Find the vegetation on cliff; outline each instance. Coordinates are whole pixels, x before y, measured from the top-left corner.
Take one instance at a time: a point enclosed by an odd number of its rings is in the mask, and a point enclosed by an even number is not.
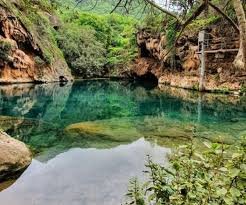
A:
[[[49,16],[53,15],[54,11],[48,0],[45,0],[34,2],[30,0],[18,0],[15,5],[13,2],[9,1],[2,0],[2,6],[7,7],[13,14],[17,16],[28,30],[33,36],[35,43],[41,48],[36,49],[41,49],[43,60],[48,63],[51,63],[55,55],[62,56],[61,52],[58,48],[56,44],[54,33],[54,29],[53,29],[50,21],[49,20]]]
[[[38,1],[23,0],[11,1],[1,0],[0,3],[0,44],[1,53],[6,53],[0,57],[1,64],[1,76],[0,81],[5,83],[10,82],[31,82],[36,81],[40,82],[55,81],[59,81],[61,77],[68,80],[72,79],[71,72],[70,72],[60,49],[58,48],[55,36],[55,12],[48,0]],[[5,52],[7,48],[9,52]]]
[[[119,75],[125,73],[132,61],[136,58],[137,54],[136,34],[139,29],[147,29],[152,35],[153,45],[147,45],[150,49],[159,51],[157,59],[167,68],[171,67],[182,68],[190,67],[190,62],[185,62],[188,59],[197,57],[193,54],[179,56],[180,39],[187,35],[192,36],[194,43],[197,42],[196,38],[198,31],[217,22],[222,18],[228,21],[236,31],[240,33],[241,44],[240,51],[235,59],[234,65],[241,68],[244,66],[243,37],[242,33],[244,29],[244,19],[237,27],[236,20],[240,15],[242,20],[244,15],[242,11],[244,5],[239,2],[238,6],[228,3],[224,3],[220,1],[209,2],[201,1],[177,1],[173,0],[166,3],[167,5],[161,6],[152,1],[145,0],[115,1],[88,0],[84,1],[43,0],[39,1],[19,0],[15,3],[3,0],[2,5],[8,8],[20,19],[31,34],[37,46],[36,51],[39,55],[34,58],[36,66],[39,67],[45,64],[53,64],[57,58],[63,59],[65,58],[74,75],[84,77],[91,77],[115,75]],[[156,48],[154,41],[158,40],[158,35],[162,38]],[[192,61],[193,67],[198,67],[199,63]],[[157,55],[150,52],[150,57]],[[187,50],[191,51],[190,46]],[[180,64],[178,60],[182,61]]]

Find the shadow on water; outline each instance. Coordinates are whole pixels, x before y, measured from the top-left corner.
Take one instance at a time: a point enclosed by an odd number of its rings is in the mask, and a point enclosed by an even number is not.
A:
[[[23,199],[21,204],[47,204],[48,199],[44,190],[47,185],[51,192],[55,192],[54,197],[67,188],[72,193],[66,198],[73,204],[97,204],[101,200],[105,200],[105,204],[111,204],[104,196],[112,190],[112,184],[119,186],[119,182],[126,185],[128,178],[134,174],[138,175],[143,168],[145,155],[149,153],[154,153],[161,158],[161,154],[168,152],[170,148],[189,142],[195,128],[198,141],[203,141],[207,139],[214,141],[222,140],[228,143],[233,142],[246,133],[246,98],[225,95],[203,94],[186,90],[167,87],[158,88],[154,85],[150,85],[143,81],[139,82],[99,80],[95,81],[78,81],[61,85],[57,84],[34,85],[30,84],[0,86],[0,128],[12,136],[26,143],[33,150],[35,158],[32,164],[22,176],[8,189],[0,194],[0,202],[8,203],[11,194],[17,197],[10,202],[15,205],[21,197],[22,191],[24,196],[32,194],[36,201],[32,203],[28,203]],[[81,160],[82,164],[78,169],[89,181],[79,181],[90,187],[88,191],[76,183],[77,178],[81,177],[76,170],[77,160]],[[108,189],[97,196],[97,202],[93,202],[93,189],[101,183]],[[48,181],[57,180],[56,173],[64,169],[60,176],[64,178],[64,183],[60,182],[57,186],[50,185]],[[118,204],[116,195],[123,195],[125,190],[122,186],[119,192],[112,197],[112,204]],[[101,177],[106,177],[113,175],[108,181],[115,180],[110,186],[102,182]],[[100,169],[105,171],[94,180],[93,176],[89,173],[98,174],[91,171]],[[32,181],[31,178],[35,178],[40,182],[40,186],[31,186],[28,181]],[[76,194],[80,189],[86,191],[80,197]],[[87,164],[88,160],[94,160],[99,165]],[[71,165],[71,157],[75,157],[75,163]],[[121,171],[120,167],[124,170],[129,170],[130,175],[126,172]],[[56,200],[52,198],[52,204],[58,204]],[[100,158],[102,152],[105,158]],[[115,155],[111,161],[111,154]],[[35,189],[30,191],[29,186]],[[139,165],[137,169],[135,165]],[[77,196],[79,200],[75,200]]]

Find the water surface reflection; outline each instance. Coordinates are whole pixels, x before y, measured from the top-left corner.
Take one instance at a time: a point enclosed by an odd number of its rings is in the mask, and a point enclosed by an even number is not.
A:
[[[87,149],[74,148],[64,153],[58,155],[45,163],[38,161],[38,157],[34,159],[31,165],[21,178],[18,179],[15,184],[8,189],[0,193],[0,198],[1,204],[22,205],[68,205],[66,204],[75,205],[110,205],[121,204],[127,189],[128,180],[135,176],[143,176],[144,165],[146,160],[146,155],[151,155],[157,161],[166,162],[166,155],[170,150],[154,145],[152,145],[143,139],[140,139],[132,144],[119,146],[111,149],[101,150],[91,148]]]
[[[29,84],[0,86],[0,128],[12,136],[26,143],[33,150],[34,156],[33,162],[23,175],[11,186],[0,193],[0,204],[21,205],[52,205],[69,204],[74,205],[83,204],[120,204],[126,191],[129,178],[137,175],[141,176],[147,154],[153,155],[158,160],[166,161],[166,153],[170,151],[169,149],[181,144],[188,143],[195,130],[196,141],[200,142],[208,139],[212,141],[222,140],[228,143],[235,142],[241,136],[246,134],[246,97],[239,97],[224,95],[205,94],[167,87],[150,89],[136,83],[108,81],[79,81],[72,84],[67,84],[62,87],[58,84],[34,85]]]

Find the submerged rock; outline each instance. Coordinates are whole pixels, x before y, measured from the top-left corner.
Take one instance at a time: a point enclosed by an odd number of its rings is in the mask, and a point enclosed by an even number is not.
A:
[[[171,124],[165,120],[158,118],[147,117],[143,118],[135,117],[137,118],[115,118],[107,120],[103,120],[83,122],[69,125],[69,126],[65,128],[66,133],[70,134],[72,136],[78,136],[85,137],[89,136],[91,138],[100,138],[109,139],[114,141],[125,142],[131,142],[142,137],[154,137],[158,136],[170,138],[189,138],[192,132],[186,130],[176,125]]]
[[[68,126],[65,130],[68,133],[75,133],[80,135],[81,136],[100,137],[108,139],[115,141],[124,142],[131,142],[141,137],[142,136],[138,131],[134,125],[134,121],[130,118],[112,118],[114,119],[106,120],[101,120],[88,122],[84,122],[73,124]]]
[[[194,137],[202,141],[208,140],[214,142],[218,142],[222,141],[225,143],[229,144],[233,143],[238,136],[239,135],[235,134],[240,132],[246,127],[241,124],[234,125],[233,124],[234,128],[229,124],[225,122],[218,125],[210,126],[205,123],[204,124],[196,123],[191,123],[177,120],[175,121],[164,116],[162,117],[144,116],[146,117],[122,118],[115,118],[107,120],[90,121],[72,124],[65,128],[65,132],[70,136],[75,137],[80,137],[93,139],[94,138],[99,139],[110,140],[116,142],[130,142],[142,137],[143,137],[149,141],[154,141],[157,139],[158,143],[168,147],[188,142]],[[231,133],[230,130],[234,130]],[[174,144],[169,142],[175,142]]]
[[[0,131],[0,181],[13,177],[21,172],[25,169],[30,165],[32,159],[30,150],[29,150],[25,144],[17,140],[12,138],[4,132]]]

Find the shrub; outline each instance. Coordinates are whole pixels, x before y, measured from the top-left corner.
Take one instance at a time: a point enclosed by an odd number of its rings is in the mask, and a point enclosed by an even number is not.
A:
[[[111,36],[111,29],[109,25],[107,23],[105,16],[93,14],[91,13],[80,13],[79,20],[79,25],[90,28],[94,29],[96,31],[95,34],[97,40],[104,44],[106,47],[110,44]]]
[[[237,145],[230,145],[205,143],[207,149],[200,154],[194,145],[182,146],[176,152],[171,155],[170,162],[170,167],[166,168],[160,165],[155,163],[149,157],[147,166],[149,178],[145,185],[139,185],[139,183],[135,181],[131,182],[128,195],[131,199],[128,204],[134,204],[138,205],[147,204],[188,205],[197,204],[204,205],[215,205],[226,204],[230,205],[237,204],[246,204],[246,197],[245,193],[246,183],[246,143],[245,138]]]
[[[72,71],[76,75],[86,77],[90,76],[94,73],[99,75],[103,68],[105,61],[106,63],[105,54],[105,49],[102,43],[98,42],[95,35],[95,31],[92,29],[79,28],[75,25],[68,25],[58,32],[57,39],[58,45],[62,50],[64,54],[66,60]]]
[[[135,20],[132,18],[114,14],[108,15],[101,15],[93,13],[64,11],[61,15],[65,25],[63,29],[59,31],[58,40],[59,47],[63,50],[66,60],[74,72],[74,74],[86,77],[86,74],[97,72],[98,75],[107,67],[106,71],[110,73],[118,74],[118,68],[126,67],[137,54],[137,46],[135,40]],[[72,33],[67,32],[64,30],[70,30]],[[72,52],[68,47],[73,47]],[[72,53],[72,56],[68,52],[69,49]],[[84,47],[86,41],[86,48],[82,48]],[[82,35],[79,33],[82,31]],[[89,31],[89,34],[85,33]],[[88,69],[88,72],[85,70]]]
[[[121,15],[112,14],[114,15],[108,15],[107,17],[107,21],[112,31],[112,35],[110,44],[108,48],[108,53],[107,58],[109,65],[114,66],[124,65],[125,66],[135,58],[137,54],[137,48],[135,35],[136,31],[136,22],[133,18],[120,16]]]

